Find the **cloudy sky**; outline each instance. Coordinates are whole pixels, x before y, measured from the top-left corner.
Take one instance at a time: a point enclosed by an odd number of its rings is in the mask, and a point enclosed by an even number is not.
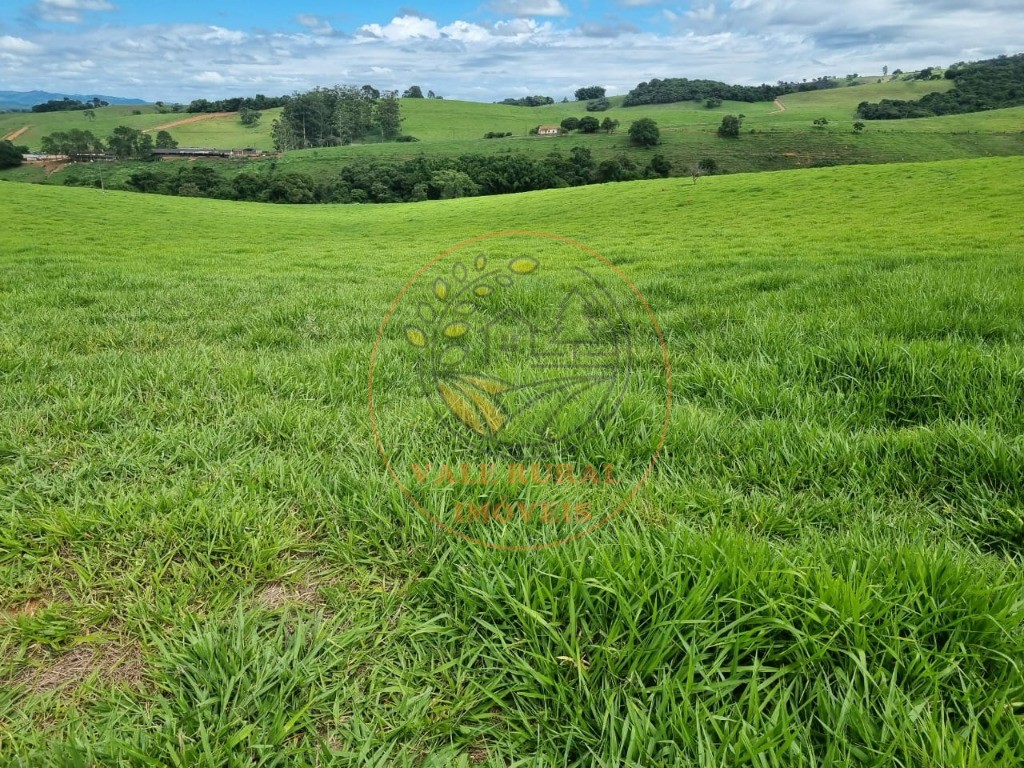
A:
[[[292,0],[273,4],[239,0],[175,0],[171,2],[124,0],[0,0],[0,90],[43,90],[185,101],[198,97],[284,93],[338,83],[403,89],[414,83],[448,98],[491,101],[514,95],[543,94],[560,99],[582,85],[600,84],[619,94],[652,77],[710,77],[744,84],[833,75],[880,73],[883,65],[907,70],[1024,51],[1024,17],[1020,0],[862,0],[844,7],[815,0],[400,0],[417,3],[411,6],[320,0]]]

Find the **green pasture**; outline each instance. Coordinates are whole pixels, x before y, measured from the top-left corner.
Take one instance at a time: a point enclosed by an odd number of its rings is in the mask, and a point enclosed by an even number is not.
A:
[[[0,763],[29,766],[823,766],[1010,766],[1024,762],[1024,574],[1024,262],[1021,258],[1020,157],[623,183],[489,198],[376,206],[272,206],[0,182],[0,700]],[[528,553],[480,548],[439,530],[410,507],[386,471],[369,426],[367,375],[380,322],[402,287],[428,260],[465,239],[507,229],[556,233],[600,252],[642,291],[663,330],[672,370],[673,397],[666,443],[652,478],[614,521],[568,545]],[[428,430],[409,410],[409,440],[455,463],[463,451],[449,421]],[[400,361],[407,343],[397,332],[382,339],[380,360]],[[400,395],[410,382],[392,373],[381,385]]]

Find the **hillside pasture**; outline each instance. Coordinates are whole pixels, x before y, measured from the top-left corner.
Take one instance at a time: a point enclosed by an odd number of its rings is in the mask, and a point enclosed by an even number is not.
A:
[[[1024,159],[999,158],[615,184],[499,197],[377,206],[273,206],[0,182],[0,532],[0,763],[31,765],[456,765],[619,766],[1016,765],[1024,761],[1024,576],[1021,569],[1024,445],[1024,282],[1019,209]],[[368,423],[367,372],[381,320],[406,281],[431,258],[465,239],[502,230],[550,231],[600,251],[645,294],[668,344],[674,391],[668,438],[653,476],[619,518],[576,542],[536,553],[477,548],[440,530],[409,507],[384,468]],[[459,461],[446,425],[433,436],[439,461]],[[403,339],[387,336],[379,354],[398,355]]]

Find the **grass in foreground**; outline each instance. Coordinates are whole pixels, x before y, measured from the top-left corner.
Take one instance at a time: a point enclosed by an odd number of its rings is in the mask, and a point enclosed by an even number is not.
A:
[[[274,207],[8,184],[1,195],[0,270],[0,747],[3,761],[31,765],[702,765],[1013,765],[1024,759],[1022,716],[1024,487],[1024,281],[1017,210],[1024,160],[1000,159],[626,184],[442,203],[347,207]],[[668,339],[677,393],[668,443],[657,473],[628,513],[575,544],[534,554],[481,550],[444,535],[410,511],[380,466],[366,419],[366,369],[379,321],[398,289],[424,261],[467,237],[503,229],[555,231],[599,250],[633,278],[656,312]]]

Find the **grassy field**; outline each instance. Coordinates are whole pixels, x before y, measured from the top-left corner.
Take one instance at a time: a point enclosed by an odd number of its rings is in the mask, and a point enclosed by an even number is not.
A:
[[[115,127],[125,125],[150,132],[167,124],[197,116],[186,113],[158,113],[154,105],[113,106],[96,109],[94,119],[87,118],[83,111],[75,111],[44,113],[0,113],[0,137],[26,126],[27,130],[14,141],[38,151],[43,136],[51,133],[76,128],[90,131],[100,138],[108,137]],[[264,149],[273,149],[269,126],[279,113],[279,108],[265,111],[262,124],[252,129],[243,126],[236,115],[217,117],[169,128],[169,132],[183,146],[210,146],[226,148],[253,146]]]
[[[271,206],[2,183],[0,251],[0,763],[20,765],[739,766],[1009,766],[1024,762],[1024,575],[1019,567],[1024,530],[1024,280],[1019,209],[1024,158],[994,159],[616,184],[491,198],[381,206]],[[473,546],[438,529],[410,508],[386,473],[368,424],[367,373],[378,327],[397,291],[428,259],[468,237],[507,229],[551,231],[601,251],[645,293],[668,342],[675,393],[667,441],[655,475],[618,519],[574,543],[537,552],[506,552]],[[439,461],[461,455],[443,428],[432,436]],[[402,338],[387,336],[383,358],[400,354]]]

